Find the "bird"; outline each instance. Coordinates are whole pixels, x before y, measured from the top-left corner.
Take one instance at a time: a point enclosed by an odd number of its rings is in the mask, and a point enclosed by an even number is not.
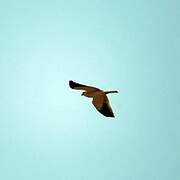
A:
[[[77,90],[84,90],[84,92],[80,95],[82,96],[89,97],[87,98],[92,98],[92,103],[99,112],[103,115],[107,117],[115,118],[113,117],[115,117],[109,101],[107,95],[107,94],[114,93],[118,93],[118,91],[104,91],[98,88],[86,85],[81,84],[70,80],[69,83],[70,88]]]

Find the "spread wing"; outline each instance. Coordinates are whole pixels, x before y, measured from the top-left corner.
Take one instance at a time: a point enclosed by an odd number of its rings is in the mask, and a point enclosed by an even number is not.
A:
[[[115,117],[114,115],[108,99],[106,95],[107,94],[100,92],[102,93],[100,93],[93,97],[93,101],[92,102],[96,109],[102,114],[107,117]]]
[[[69,82],[69,86],[73,89],[79,90],[83,90],[88,91],[86,92],[101,90],[95,87],[85,85],[81,84],[80,84],[71,80]]]

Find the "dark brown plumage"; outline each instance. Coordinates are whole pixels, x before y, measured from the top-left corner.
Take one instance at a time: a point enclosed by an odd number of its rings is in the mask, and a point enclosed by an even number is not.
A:
[[[93,100],[92,102],[96,109],[102,114],[107,117],[115,117],[109,102],[108,98],[106,94],[112,93],[116,93],[119,91],[104,91],[98,88],[81,84],[78,83],[71,80],[69,83],[70,88],[78,90],[86,90],[81,94],[84,96],[91,98],[93,98]]]

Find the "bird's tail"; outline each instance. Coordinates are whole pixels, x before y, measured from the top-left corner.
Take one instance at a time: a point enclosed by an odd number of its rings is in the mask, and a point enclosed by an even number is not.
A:
[[[105,94],[114,93],[118,93],[118,91],[105,91]]]

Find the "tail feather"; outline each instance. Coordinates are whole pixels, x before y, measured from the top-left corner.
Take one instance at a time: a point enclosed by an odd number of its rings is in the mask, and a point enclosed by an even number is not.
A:
[[[118,91],[105,91],[105,94],[114,93],[118,93]]]

